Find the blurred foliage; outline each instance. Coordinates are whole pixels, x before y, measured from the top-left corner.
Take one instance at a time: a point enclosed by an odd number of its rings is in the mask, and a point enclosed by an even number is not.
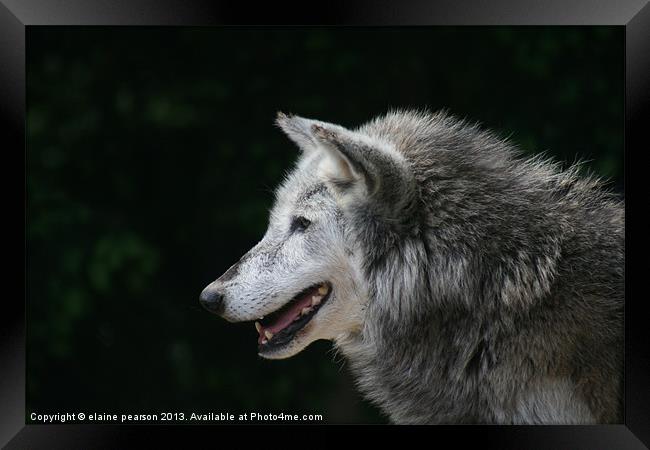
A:
[[[198,304],[199,292],[263,236],[273,190],[296,157],[296,150],[272,124],[277,109],[353,127],[392,107],[447,108],[454,114],[476,120],[510,138],[530,154],[542,151],[568,164],[582,158],[589,170],[611,179],[613,188],[623,191],[623,29],[608,27],[316,28],[312,29],[29,27],[28,34],[27,261],[28,367],[28,410],[121,412],[200,411],[322,413],[329,422],[385,422],[385,418],[355,392],[345,363],[334,357],[329,343],[319,342],[291,360],[271,362],[256,357],[256,332],[250,324],[233,326],[203,311]]]

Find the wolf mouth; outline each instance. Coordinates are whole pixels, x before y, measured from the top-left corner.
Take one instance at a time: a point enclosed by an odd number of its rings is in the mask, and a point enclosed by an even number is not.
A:
[[[295,336],[297,332],[306,325],[329,298],[332,290],[329,283],[323,282],[303,290],[282,307],[259,321],[254,322],[259,335],[258,340],[258,345],[260,350],[267,350],[283,346],[290,342]]]

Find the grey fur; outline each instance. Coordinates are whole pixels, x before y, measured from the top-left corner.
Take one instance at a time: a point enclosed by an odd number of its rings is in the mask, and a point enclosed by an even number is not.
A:
[[[595,177],[579,177],[575,166],[563,172],[557,164],[539,158],[523,159],[512,145],[490,133],[441,113],[394,111],[354,130],[298,117],[279,115],[278,124],[303,151],[301,159],[280,188],[267,235],[246,257],[242,265],[208,287],[225,294],[227,320],[250,320],[279,308],[293,296],[289,294],[324,279],[333,282],[333,298],[318,313],[292,348],[269,357],[291,357],[315,339],[331,339],[347,358],[362,393],[381,408],[395,423],[489,423],[512,424],[621,423],[622,415],[624,259],[624,203],[605,191]],[[287,219],[298,212],[315,215],[315,229],[303,236],[287,235]]]

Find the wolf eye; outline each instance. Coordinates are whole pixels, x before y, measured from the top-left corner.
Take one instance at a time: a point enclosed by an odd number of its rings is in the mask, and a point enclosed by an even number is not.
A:
[[[301,216],[297,216],[299,217],[294,217],[291,224],[291,232],[298,231],[305,231],[311,223],[309,220]]]

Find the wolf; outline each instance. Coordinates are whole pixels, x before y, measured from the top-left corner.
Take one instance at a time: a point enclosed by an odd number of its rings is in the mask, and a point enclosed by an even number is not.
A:
[[[396,424],[585,424],[622,422],[624,267],[624,201],[606,189],[601,179],[581,174],[576,164],[563,171],[560,164],[541,157],[525,158],[515,145],[477,124],[458,119],[445,111],[393,110],[354,129],[278,112],[277,125],[302,150],[296,164],[278,188],[267,231],[261,241],[200,294],[201,305],[231,322],[252,321],[258,333],[258,354],[265,359],[290,358],[318,339],[330,340],[347,361],[360,391]]]

